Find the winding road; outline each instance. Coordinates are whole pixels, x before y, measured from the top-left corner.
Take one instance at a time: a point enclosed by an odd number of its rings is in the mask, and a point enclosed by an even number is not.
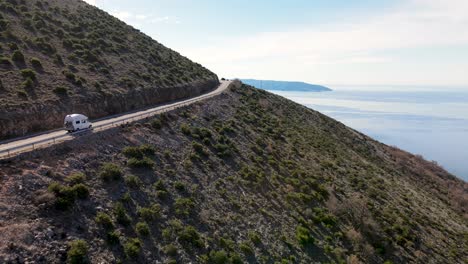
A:
[[[94,133],[117,126],[121,124],[135,121],[179,108],[217,95],[225,91],[233,81],[221,81],[220,85],[214,90],[208,93],[195,97],[181,101],[160,105],[156,107],[140,111],[120,115],[116,117],[114,116],[110,118],[101,120],[93,123],[93,130],[88,130],[72,133],[68,133],[64,130],[55,130],[38,135],[16,140],[10,140],[6,143],[0,142],[0,159],[8,158],[22,153],[49,146],[73,139],[78,135],[85,133]]]

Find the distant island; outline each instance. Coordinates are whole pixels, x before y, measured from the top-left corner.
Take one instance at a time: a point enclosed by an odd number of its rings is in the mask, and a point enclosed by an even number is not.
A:
[[[313,92],[317,92],[332,91],[331,89],[324,86],[311,84],[303,82],[279,81],[266,80],[244,79],[240,79],[243,83],[263,89],[267,90],[286,91],[290,91]]]

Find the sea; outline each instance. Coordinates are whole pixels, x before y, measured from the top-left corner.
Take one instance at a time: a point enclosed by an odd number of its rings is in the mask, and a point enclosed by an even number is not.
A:
[[[324,92],[270,91],[325,114],[385,144],[394,146],[412,153],[422,155],[425,159],[436,162],[448,171],[463,180],[468,181],[468,88],[436,88],[426,89],[419,87],[400,87],[396,88],[388,87],[361,87],[340,86],[331,88],[335,91]]]

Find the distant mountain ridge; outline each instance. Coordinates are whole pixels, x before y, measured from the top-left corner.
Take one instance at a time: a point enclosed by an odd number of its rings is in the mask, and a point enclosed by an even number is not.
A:
[[[249,85],[255,86],[255,87],[267,90],[286,91],[321,92],[328,91],[332,91],[332,89],[324,86],[311,84],[303,82],[279,81],[266,80],[246,79],[241,79],[242,82]]]

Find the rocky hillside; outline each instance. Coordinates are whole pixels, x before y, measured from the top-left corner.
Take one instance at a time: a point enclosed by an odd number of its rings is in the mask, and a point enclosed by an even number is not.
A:
[[[319,113],[267,92],[238,84],[229,91],[215,98],[144,121],[82,137],[70,142],[0,163],[0,263],[87,263],[231,263],[465,263],[468,258],[468,185],[437,166],[418,157],[375,141]]]
[[[216,75],[198,64],[165,47],[144,34],[102,11],[79,0],[0,0],[0,139],[17,136],[62,126],[64,115],[75,112],[82,113],[94,118],[120,113],[168,101],[194,96],[212,89],[219,83]]]

